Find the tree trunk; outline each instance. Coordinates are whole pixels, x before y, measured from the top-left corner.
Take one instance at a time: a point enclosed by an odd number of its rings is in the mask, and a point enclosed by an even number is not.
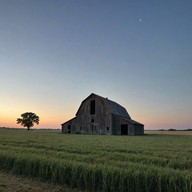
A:
[[[27,127],[27,130],[31,129],[29,128],[31,127]]]

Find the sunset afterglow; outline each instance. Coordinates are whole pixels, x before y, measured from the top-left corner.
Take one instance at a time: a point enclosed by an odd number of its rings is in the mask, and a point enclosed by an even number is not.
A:
[[[181,129],[192,128],[192,100],[192,64],[192,42],[191,1],[147,1],[85,1],[60,1],[41,1],[37,0],[29,1],[11,1],[0,1],[0,93],[0,127],[22,127],[16,123],[16,119],[24,112],[35,112],[40,118],[40,124],[34,128],[61,128],[60,124],[74,117],[82,101],[92,93],[107,97],[125,107],[132,118],[144,124],[146,129],[167,129],[172,128]]]

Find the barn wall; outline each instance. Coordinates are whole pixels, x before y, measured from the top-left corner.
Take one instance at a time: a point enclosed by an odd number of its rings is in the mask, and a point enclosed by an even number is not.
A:
[[[136,124],[117,116],[113,116],[112,121],[113,122],[112,129],[113,131],[111,132],[115,135],[120,135],[122,134],[121,129],[121,125],[127,125],[127,130],[128,128],[127,133],[129,135],[140,135],[144,134],[144,126],[141,124]]]
[[[144,125],[136,124],[135,127],[135,134],[138,135],[143,135],[144,133]]]
[[[128,121],[120,117],[114,116],[113,117],[113,134],[116,135],[121,135],[121,125],[127,125],[128,129],[128,135],[133,135],[135,134],[134,129],[134,125]]]
[[[101,99],[99,96],[92,94],[82,102],[77,112],[76,117],[63,124],[62,125],[62,133],[72,133],[91,134],[95,134],[122,135],[120,134],[129,135],[140,135],[144,134],[144,126],[130,119],[128,119],[115,115],[113,115],[106,104],[106,99]]]
[[[69,133],[70,130],[70,133],[75,133],[76,131],[76,121],[77,123],[76,118],[74,118],[72,119],[67,122],[63,124],[62,125],[62,133],[67,133],[65,134]],[[70,129],[69,131],[69,127],[70,125]]]
[[[112,130],[111,115],[109,111],[103,101],[93,95],[91,96],[85,100],[83,102],[79,109],[76,117],[77,119],[76,128],[75,132],[93,134],[112,134]],[[95,100],[95,113],[93,114],[91,114],[91,101],[92,101]]]

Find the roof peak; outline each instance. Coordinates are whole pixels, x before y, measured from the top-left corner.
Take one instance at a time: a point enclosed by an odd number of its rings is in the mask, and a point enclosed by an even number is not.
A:
[[[91,96],[92,95],[93,95],[103,100],[110,111],[113,115],[121,116],[128,119],[131,119],[130,115],[128,113],[124,107],[114,101],[110,100],[107,96],[106,98],[101,96],[94,93],[91,93],[85,100]]]

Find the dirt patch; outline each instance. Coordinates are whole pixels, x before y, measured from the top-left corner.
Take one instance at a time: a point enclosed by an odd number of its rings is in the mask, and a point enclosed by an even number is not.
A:
[[[28,178],[21,176],[14,175],[10,173],[0,171],[0,192],[40,192],[80,192],[80,190],[72,189],[64,186],[56,185],[50,183],[46,183],[36,180]]]

